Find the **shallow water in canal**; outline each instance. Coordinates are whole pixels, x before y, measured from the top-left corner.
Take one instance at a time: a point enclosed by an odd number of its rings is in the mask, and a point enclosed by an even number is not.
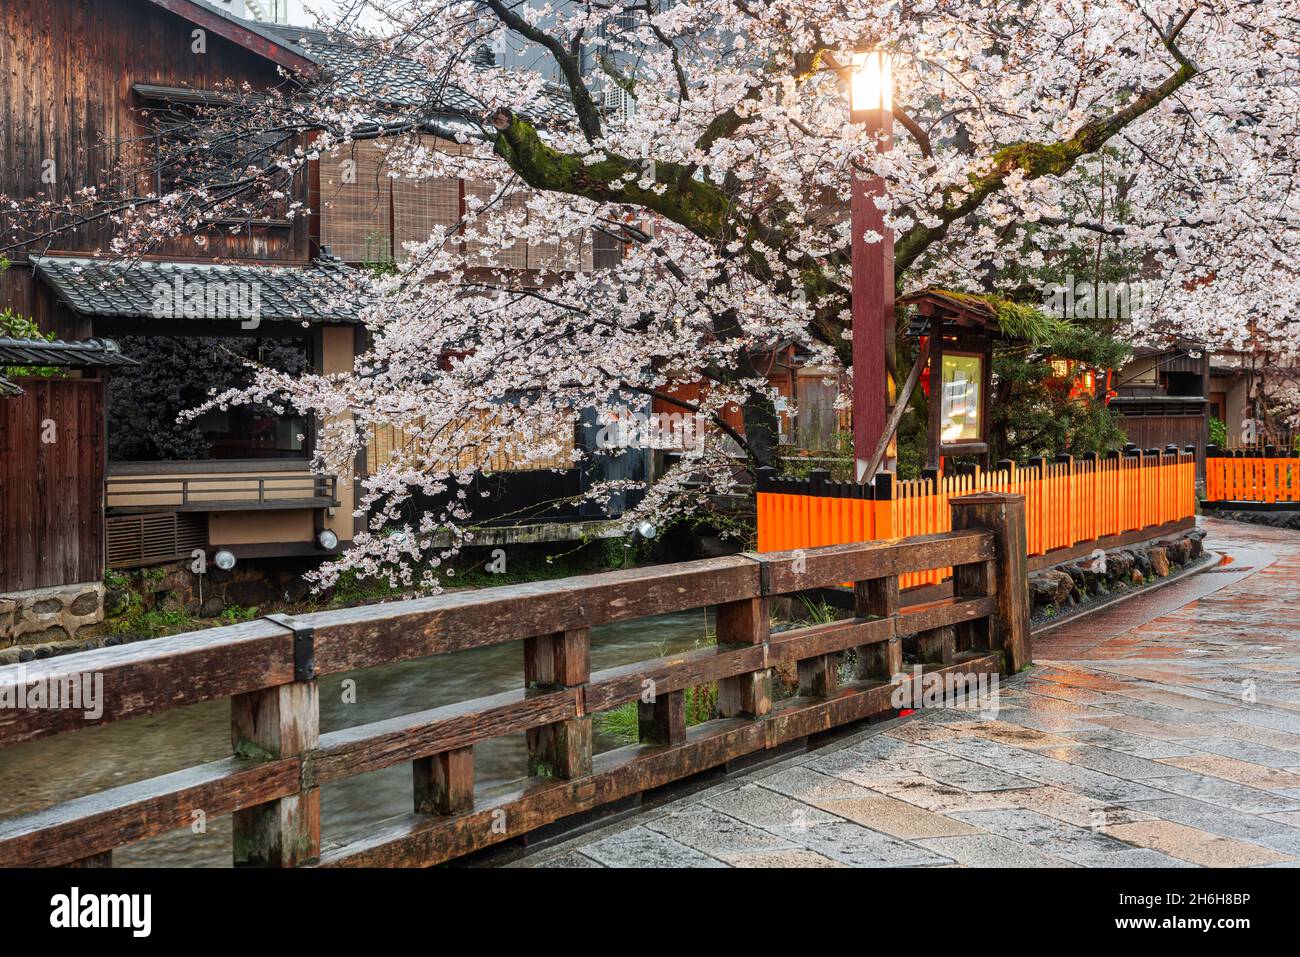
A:
[[[22,744],[0,751],[0,819],[76,797],[230,756],[229,701],[224,699]],[[321,727],[322,733],[517,688],[522,684],[523,642],[515,642],[331,676],[320,681]],[[412,782],[409,762],[322,787],[322,841],[325,846],[345,842],[370,830],[379,821],[411,812]],[[591,664],[594,671],[692,648],[711,631],[711,608],[592,628]],[[114,853],[114,866],[230,866],[230,817],[208,819],[202,834],[185,829],[121,849]],[[475,776],[480,785],[500,784],[525,776],[527,766],[525,736],[521,732],[475,746]],[[355,704],[343,703],[343,680],[355,680]],[[622,742],[597,735],[597,752],[620,746]]]

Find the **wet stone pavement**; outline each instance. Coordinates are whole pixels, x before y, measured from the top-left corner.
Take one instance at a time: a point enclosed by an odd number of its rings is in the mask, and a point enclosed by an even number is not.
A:
[[[1030,866],[1053,867],[1291,867],[1300,863],[1300,533],[1205,519],[1208,548],[1231,562],[1132,598],[1035,638],[1035,669],[1001,683],[997,712],[940,708],[878,725],[821,749],[769,765],[535,853],[514,866],[573,867]]]

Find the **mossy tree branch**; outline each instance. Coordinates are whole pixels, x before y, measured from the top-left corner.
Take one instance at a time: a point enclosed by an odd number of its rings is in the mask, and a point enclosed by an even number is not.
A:
[[[1160,84],[1142,93],[1124,108],[1086,123],[1068,138],[1054,143],[1026,142],[1011,145],[997,152],[993,159],[993,170],[985,175],[972,178],[969,190],[945,204],[938,214],[942,222],[932,227],[919,223],[898,239],[895,250],[895,266],[901,276],[930,245],[946,236],[950,225],[975,211],[989,197],[1004,188],[1009,177],[1019,169],[1028,180],[1046,176],[1063,176],[1083,157],[1097,152],[1115,135],[1172,95],[1199,72],[1194,63],[1180,52],[1172,40],[1161,37],[1178,62],[1178,68]],[[1185,17],[1177,29],[1187,22]]]

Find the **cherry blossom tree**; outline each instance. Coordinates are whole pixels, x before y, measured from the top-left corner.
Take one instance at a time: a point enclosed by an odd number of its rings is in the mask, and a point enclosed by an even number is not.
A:
[[[1023,297],[1023,278],[1065,248],[1088,243],[1141,264],[1147,306],[1118,331],[1149,345],[1168,337],[1244,351],[1259,343],[1294,360],[1300,209],[1297,126],[1300,110],[1300,0],[589,0],[350,0],[329,28],[356,53],[347,69],[269,94],[241,95],[236,119],[210,119],[226,140],[279,134],[274,162],[251,164],[223,182],[181,182],[167,195],[117,198],[118,256],[159,235],[182,233],[215,204],[255,207],[249,196],[284,193],[276,178],[343,155],[358,139],[382,137],[390,176],[453,177],[494,184],[492,195],[469,203],[464,219],[413,245],[396,273],[371,279],[364,319],[375,343],[351,375],[290,377],[263,370],[254,388],[213,401],[280,401],[328,420],[319,466],[341,468],[377,427],[394,427],[407,443],[365,481],[375,525],[338,564],[410,578],[435,530],[469,536],[472,476],[495,454],[526,463],[605,453],[569,449],[559,438],[584,409],[610,421],[703,376],[712,387],[680,410],[714,425],[622,521],[669,520],[776,457],[774,397],[755,358],[776,342],[793,341],[822,361],[850,364],[850,245],[848,212],[852,176],[879,174],[889,186],[881,208],[894,237],[898,291],[933,285]],[[848,119],[844,72],[856,50],[885,50],[893,60],[895,141],[889,150]],[[624,255],[614,269],[575,269],[593,232],[619,241]],[[553,268],[524,272],[501,265],[521,244],[557,249]],[[540,73],[485,64],[482,48],[530,50]],[[440,503],[412,523],[398,518],[414,492]],[[111,202],[100,192],[59,213],[70,221]],[[728,402],[743,408],[743,433],[720,416]],[[435,584],[437,555],[421,583]]]

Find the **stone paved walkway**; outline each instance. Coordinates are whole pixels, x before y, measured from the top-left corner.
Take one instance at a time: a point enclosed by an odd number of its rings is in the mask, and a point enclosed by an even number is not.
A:
[[[1233,561],[1059,628],[1035,640],[1036,669],[1003,683],[997,717],[954,709],[932,710],[873,728],[832,745],[755,771],[525,858],[515,866],[647,867],[880,866],[1014,866],[1081,867],[1296,866],[1300,857],[1300,534],[1209,519],[1207,547]]]

